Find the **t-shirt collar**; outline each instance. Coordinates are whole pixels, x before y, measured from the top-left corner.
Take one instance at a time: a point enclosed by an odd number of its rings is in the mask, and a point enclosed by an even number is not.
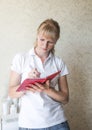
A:
[[[30,48],[29,54],[33,56],[35,56],[36,55],[33,47],[31,50]]]
[[[34,46],[31,50],[30,48],[29,54],[32,56],[37,56],[34,50]],[[52,55],[51,51],[48,57],[48,59],[52,57],[53,53]]]

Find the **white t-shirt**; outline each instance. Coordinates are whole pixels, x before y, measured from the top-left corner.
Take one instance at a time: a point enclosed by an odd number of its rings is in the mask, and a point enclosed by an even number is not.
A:
[[[30,92],[26,92],[26,94],[25,95],[21,97],[21,107],[19,117],[19,127],[30,128],[43,128],[52,126],[60,123],[66,121],[66,118],[64,112],[63,107],[61,103],[54,100],[44,93],[42,92],[36,92],[34,93]],[[66,66],[63,61],[59,57],[55,56],[51,53],[50,53],[48,57],[44,63],[45,64],[42,64],[41,59],[35,54],[34,49],[33,47],[28,53],[21,54],[17,54],[14,58],[12,63],[11,70],[12,70],[20,74],[21,76],[21,81],[22,83],[24,79],[28,78],[28,74],[33,68],[37,68],[37,69],[41,74],[41,78],[45,77],[60,70],[62,70],[61,71],[60,75],[56,76],[51,82],[51,86],[54,87],[56,87],[58,82],[58,78],[61,76],[69,74]]]

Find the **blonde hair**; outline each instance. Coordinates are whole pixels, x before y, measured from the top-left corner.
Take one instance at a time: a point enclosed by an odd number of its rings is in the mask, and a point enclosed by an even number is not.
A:
[[[40,32],[41,33],[44,35],[48,36],[57,41],[59,39],[60,35],[60,27],[58,23],[58,22],[52,19],[48,19],[44,21],[40,24],[40,25],[37,30],[37,36]],[[54,55],[54,50],[55,52],[54,47],[51,51]],[[36,41],[35,48],[37,46],[37,42]]]

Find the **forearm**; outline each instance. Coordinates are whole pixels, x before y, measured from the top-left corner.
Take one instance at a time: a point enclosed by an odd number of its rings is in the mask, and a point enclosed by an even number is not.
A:
[[[18,92],[16,91],[19,86],[20,86],[21,80],[21,75],[14,71],[11,71],[10,76],[9,86],[9,90],[8,93],[11,98],[17,98],[21,97],[24,93],[25,92]]]
[[[16,91],[19,86],[19,85],[15,86],[10,86],[9,88],[9,92],[8,93],[11,98],[17,98],[21,97],[24,93],[25,92],[18,92]]]
[[[55,100],[64,104],[68,103],[69,99],[69,95],[66,93],[59,91],[58,91],[53,88],[49,88],[49,91],[46,92],[46,94]]]

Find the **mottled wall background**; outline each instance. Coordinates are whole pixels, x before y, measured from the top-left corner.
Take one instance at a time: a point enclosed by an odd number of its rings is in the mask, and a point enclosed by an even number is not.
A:
[[[32,47],[35,40],[36,30],[39,24],[44,20],[48,18],[52,18],[58,21],[60,25],[61,29],[61,37],[58,42],[56,46],[56,54],[63,58],[63,59],[66,63],[69,69],[70,74],[68,76],[68,80],[70,92],[70,102],[65,107],[65,111],[68,118],[70,124],[71,130],[91,130],[92,128],[92,41],[92,4],[92,0],[0,0],[0,114],[2,111],[2,102],[4,98],[5,98],[7,94],[8,84],[9,78],[10,66],[12,59],[16,53],[21,52],[27,51]]]

